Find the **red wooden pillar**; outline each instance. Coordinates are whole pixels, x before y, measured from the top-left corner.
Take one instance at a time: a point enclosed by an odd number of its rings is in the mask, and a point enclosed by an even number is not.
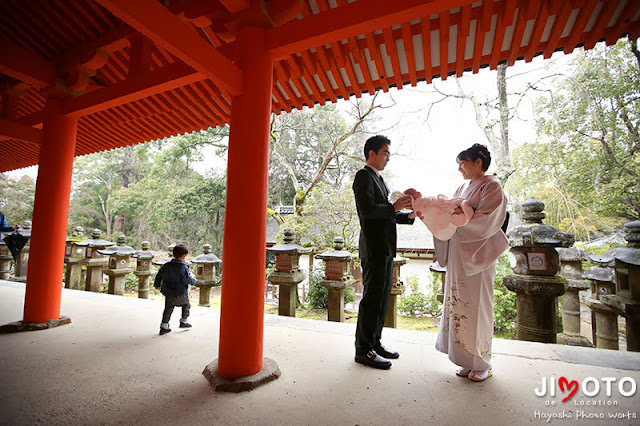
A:
[[[269,148],[269,134],[272,88],[273,61],[265,48],[264,30],[259,28],[244,28],[237,37],[238,66],[244,71],[243,94],[232,99],[227,179],[221,302],[220,334],[218,368],[217,375],[233,378],[253,375],[263,368],[263,338],[267,195]]]
[[[62,278],[72,172],[76,140],[77,118],[70,118],[62,115],[62,100],[49,97],[44,112],[44,135],[39,157],[39,166],[36,186],[32,234],[31,238],[23,323],[42,323],[60,318],[60,309]]]

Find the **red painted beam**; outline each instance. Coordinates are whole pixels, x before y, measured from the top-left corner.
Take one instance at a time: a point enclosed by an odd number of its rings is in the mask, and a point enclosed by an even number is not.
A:
[[[0,140],[5,139],[15,139],[20,141],[33,143],[38,145],[42,144],[43,131],[39,129],[10,120],[0,118]]]
[[[218,0],[229,12],[233,14],[241,11],[246,9],[250,7],[250,0]]]
[[[242,71],[215,48],[198,34],[192,26],[182,21],[168,9],[155,0],[96,0],[103,6],[116,16],[150,39],[157,45],[164,48],[224,89],[233,95],[239,95],[242,90]]]
[[[473,3],[473,0],[399,0],[395,1],[383,0],[354,1],[352,3],[274,28],[267,31],[267,47],[271,52],[275,59],[280,59],[291,54],[339,40],[355,36],[412,20],[419,16],[427,16],[437,13]]]
[[[6,40],[0,40],[0,74],[4,74],[39,88],[50,86],[55,83],[56,73],[55,65],[47,61],[43,58],[35,53],[24,49]]]
[[[178,62],[153,71],[141,72],[134,77],[112,85],[66,101],[64,105],[64,114],[71,116],[83,116],[111,108],[189,84],[207,79],[204,75],[195,71],[190,67],[182,63]]]

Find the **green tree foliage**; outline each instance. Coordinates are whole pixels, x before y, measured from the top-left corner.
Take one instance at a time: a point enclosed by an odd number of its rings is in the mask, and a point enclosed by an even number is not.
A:
[[[404,315],[413,316],[421,316],[440,317],[442,310],[442,305],[437,299],[437,295],[440,291],[441,287],[441,279],[439,275],[432,272],[429,275],[427,293],[423,293],[419,288],[419,279],[415,274],[407,278],[408,287],[400,298],[398,306],[398,311]]]
[[[108,151],[77,158],[74,163],[70,209],[69,230],[80,224],[86,229],[98,228],[106,232],[106,238],[111,237],[116,213],[113,204],[113,195],[119,189],[133,184],[148,171],[150,166],[149,153],[150,146],[145,144]]]
[[[328,306],[328,289],[320,284],[324,275],[324,268],[315,268],[312,272],[309,278],[309,288],[305,300],[309,307],[313,309],[326,309]],[[356,299],[355,293],[352,285],[347,285],[344,292],[344,304],[353,303]],[[349,278],[351,283],[352,281],[351,276]]]
[[[34,202],[35,188],[35,181],[30,177],[25,175],[18,179],[9,178],[6,174],[0,174],[0,209],[5,215],[9,225],[22,225],[25,220],[31,220]]]
[[[639,136],[640,116],[640,71],[638,59],[632,50],[632,43],[621,39],[616,45],[607,47],[600,43],[593,50],[576,52],[572,73],[556,78],[549,98],[541,99],[537,106],[539,141],[525,144],[513,153],[518,175],[509,189],[512,194],[517,194],[520,203],[531,194],[545,202],[550,223],[581,238],[588,237],[590,233],[619,223],[619,219],[635,220],[640,218],[640,140]]]
[[[193,169],[194,163],[203,159],[202,148],[212,146],[220,152],[227,148],[223,140],[229,132],[227,128],[217,128],[103,153],[94,154],[76,160],[69,227],[80,225],[88,229],[96,227],[111,233],[115,216],[119,215],[125,218],[124,232],[129,238],[129,243],[137,246],[144,240],[150,241],[154,250],[164,250],[170,244],[178,242],[186,243],[195,255],[205,242],[211,244],[216,254],[221,255],[224,214],[224,204],[226,179],[223,174],[210,173],[204,177]]]
[[[513,273],[509,264],[508,256],[505,252],[498,259],[496,263],[496,276],[494,280],[494,331],[500,333],[506,333],[511,337],[515,337],[516,321],[516,293],[507,289],[503,282],[503,276]]]
[[[317,184],[324,183],[338,187],[344,186],[362,164],[362,151],[367,123],[374,118],[376,109],[381,107],[375,103],[377,96],[373,96],[369,102],[359,99],[351,103],[351,109],[346,115],[339,112],[335,104],[329,104],[273,117],[271,125],[271,145],[269,187],[269,206],[295,204],[297,214],[302,214],[307,200]]]
[[[172,243],[181,242],[188,244],[192,252],[197,252],[205,242],[211,244],[215,253],[221,254],[224,216],[224,205],[226,180],[224,176],[212,173],[204,177],[189,166],[199,155],[196,147],[185,144],[186,137],[176,140],[163,141],[165,148],[154,156],[153,163],[148,172],[141,180],[126,188],[122,188],[116,191],[114,205],[117,212],[124,214],[128,219],[128,234],[136,241],[149,240],[153,246],[160,249]]]
[[[312,192],[306,205],[304,216],[293,215],[286,218],[284,227],[288,226],[293,228],[299,243],[310,245],[321,248],[333,248],[333,238],[337,236],[344,238],[345,250],[355,251],[358,245],[359,223],[353,193],[350,187],[342,189],[336,188],[321,182]]]

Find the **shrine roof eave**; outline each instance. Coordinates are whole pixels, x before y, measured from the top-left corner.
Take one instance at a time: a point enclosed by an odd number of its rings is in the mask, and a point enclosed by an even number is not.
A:
[[[218,0],[210,2],[96,0],[72,0],[55,5],[44,0],[25,2],[0,2],[0,82],[5,88],[0,94],[0,173],[37,164],[42,135],[43,111],[48,93],[64,94],[64,114],[79,117],[75,154],[79,156],[228,124],[233,96],[238,94],[242,74],[234,62],[237,20],[254,10],[250,0]],[[592,48],[599,40],[611,45],[626,34],[633,38],[640,36],[640,2],[581,0],[569,2],[509,0],[487,1],[451,0],[407,0],[392,2],[384,0],[303,0],[301,12],[291,21],[266,30],[266,45],[274,56],[272,109],[275,114],[393,88],[477,72],[484,67],[495,69],[499,63],[514,64],[516,60],[530,61],[536,56],[550,57],[555,51],[572,52],[576,47]]]

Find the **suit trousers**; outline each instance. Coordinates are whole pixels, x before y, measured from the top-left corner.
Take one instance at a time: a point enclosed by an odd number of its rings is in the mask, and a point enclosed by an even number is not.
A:
[[[365,354],[380,343],[381,335],[387,313],[392,285],[393,267],[393,255],[376,258],[361,258],[364,292],[360,302],[355,339],[356,355]]]

